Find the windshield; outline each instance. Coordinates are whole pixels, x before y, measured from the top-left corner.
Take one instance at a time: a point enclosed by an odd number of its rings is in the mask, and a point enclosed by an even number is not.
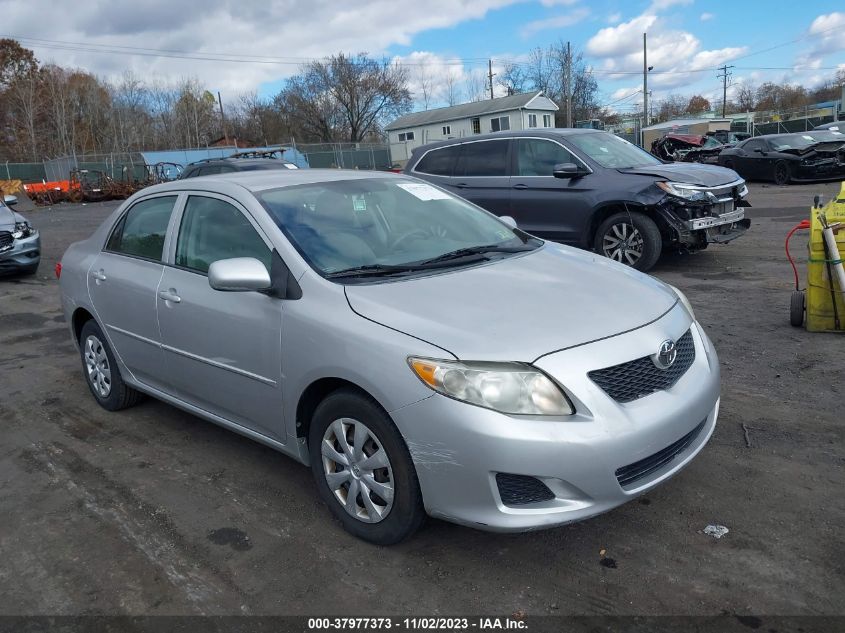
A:
[[[842,136],[828,130],[819,130],[797,134],[793,134],[770,137],[769,142],[775,151],[781,151],[789,149],[803,149],[819,142],[842,140]]]
[[[407,178],[373,178],[323,182],[269,190],[256,195],[276,223],[311,265],[324,276],[333,277],[381,273],[411,273],[421,270],[459,266],[538,247],[542,242],[510,227],[486,212],[427,183]]]
[[[603,167],[620,169],[663,164],[662,162],[649,153],[627,141],[615,135],[604,132],[572,134],[566,139],[569,141],[597,163]]]

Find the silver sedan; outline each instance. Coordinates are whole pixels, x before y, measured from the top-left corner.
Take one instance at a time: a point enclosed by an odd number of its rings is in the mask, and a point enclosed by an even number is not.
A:
[[[89,239],[70,245],[59,266],[63,307],[93,397],[108,410],[125,409],[145,393],[270,446],[311,467],[321,497],[348,531],[373,543],[390,544],[409,536],[428,515],[486,530],[523,531],[560,525],[593,516],[630,500],[677,473],[704,447],[715,427],[719,402],[719,365],[712,345],[682,293],[660,281],[594,254],[544,241],[434,186],[402,175],[303,169],[290,173],[254,172],[196,178],[147,188],[123,203]]]

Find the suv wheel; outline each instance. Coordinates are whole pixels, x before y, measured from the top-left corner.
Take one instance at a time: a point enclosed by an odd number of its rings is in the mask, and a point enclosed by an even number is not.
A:
[[[404,440],[389,417],[375,402],[352,390],[342,389],[331,394],[320,404],[314,414],[309,433],[309,445],[311,468],[321,497],[348,532],[364,540],[381,545],[394,544],[411,535],[421,524],[425,516],[417,476]]]
[[[662,247],[662,239],[656,223],[648,216],[639,212],[621,212],[612,215],[603,221],[598,228],[594,240],[594,249],[600,254],[641,271],[649,271],[658,260]]]

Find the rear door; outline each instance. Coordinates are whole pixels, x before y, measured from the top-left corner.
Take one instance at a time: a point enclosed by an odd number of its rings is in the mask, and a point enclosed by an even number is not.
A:
[[[514,139],[515,145],[513,175],[510,180],[511,186],[510,214],[515,218],[520,228],[530,233],[553,240],[579,245],[589,223],[593,207],[591,191],[597,184],[597,176],[591,173],[575,178],[554,178],[553,171],[555,164],[574,163],[588,170],[584,163],[560,143],[548,139],[531,137]]]
[[[464,142],[461,146],[450,184],[454,193],[497,215],[507,215],[510,211],[510,155],[512,140],[511,138]]]
[[[259,292],[221,292],[211,288],[206,274],[213,261],[237,257],[254,257],[271,270],[272,244],[245,209],[233,199],[209,193],[187,194],[171,259],[173,265],[165,267],[156,296],[167,380],[174,395],[191,404],[265,436],[284,442],[286,435],[282,418],[281,353],[282,301]]]
[[[156,310],[156,291],[164,270],[163,256],[168,228],[178,196],[171,194],[149,197],[137,202],[124,213],[115,225],[102,252],[98,255],[88,272],[88,291],[98,320],[118,357],[138,381],[156,388],[163,388],[163,363]]]

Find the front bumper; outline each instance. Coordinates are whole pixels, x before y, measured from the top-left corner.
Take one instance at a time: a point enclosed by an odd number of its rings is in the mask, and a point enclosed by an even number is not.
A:
[[[715,428],[719,403],[719,367],[712,344],[697,324],[691,324],[686,311],[678,305],[661,319],[633,332],[545,356],[533,363],[564,385],[577,414],[559,418],[509,416],[435,395],[391,413],[406,440],[419,477],[426,509],[433,516],[477,528],[496,531],[525,531],[556,526],[591,517],[623,504],[677,473],[703,448]],[[660,343],[667,338],[675,340],[691,327],[697,355],[692,365],[672,388],[620,405],[587,377],[587,372],[655,353]],[[526,475],[541,480],[554,495],[554,499],[516,506],[503,504],[496,481],[496,473]],[[616,470],[658,453],[702,425],[692,441],[663,466],[624,488],[617,479]]]
[[[36,266],[40,262],[41,248],[40,234],[37,232],[29,237],[14,240],[10,247],[0,250],[0,273],[11,273]]]

